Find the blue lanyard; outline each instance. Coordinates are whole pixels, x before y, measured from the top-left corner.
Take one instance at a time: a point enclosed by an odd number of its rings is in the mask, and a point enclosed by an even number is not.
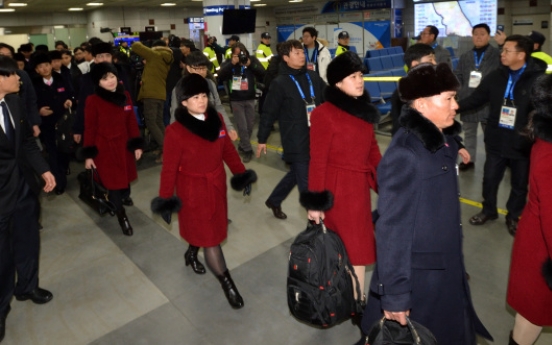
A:
[[[435,49],[438,45],[438,44],[436,41],[431,47],[433,48],[431,49]]]
[[[477,57],[477,53],[475,51],[473,52],[474,56],[475,66],[476,70],[479,70],[479,68],[485,54],[485,52],[482,53],[480,58],[478,61]]]
[[[241,75],[244,76],[245,66],[242,65],[241,68]],[[233,72],[233,74],[235,74],[235,70],[236,69],[232,68]]]
[[[304,46],[305,54],[307,57],[307,62],[316,63],[317,59],[317,55],[318,51],[316,48],[316,44],[312,55],[312,60],[308,55],[308,49],[305,47]]]
[[[305,73],[306,76],[308,80],[309,84],[311,97],[311,101],[314,102],[315,98],[313,86],[311,79],[308,73]],[[302,99],[306,102],[306,98],[304,93],[296,79],[295,79],[293,75],[290,75],[290,77],[295,83],[298,89]]]
[[[510,72],[507,86],[504,95],[504,100],[509,99],[513,101],[514,101],[514,91],[515,85],[523,73],[526,67],[526,63],[519,71],[515,72],[514,73]],[[513,75],[515,74],[516,75],[515,79],[515,81]]]

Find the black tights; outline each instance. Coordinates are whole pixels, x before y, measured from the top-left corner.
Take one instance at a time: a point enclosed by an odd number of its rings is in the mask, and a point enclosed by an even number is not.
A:
[[[214,274],[216,276],[222,276],[227,269],[224,256],[220,245],[216,246],[210,247],[205,247],[204,250],[205,260],[208,267]]]

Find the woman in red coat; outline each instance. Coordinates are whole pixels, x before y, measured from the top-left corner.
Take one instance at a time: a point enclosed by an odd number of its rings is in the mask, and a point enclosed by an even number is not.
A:
[[[308,218],[318,223],[319,218],[323,218],[327,227],[338,233],[344,243],[349,257],[359,281],[361,292],[364,288],[365,266],[375,262],[375,248],[374,231],[371,213],[370,189],[376,190],[376,168],[381,158],[381,154],[375,137],[374,126],[379,120],[379,112],[371,103],[370,96],[364,88],[363,74],[364,65],[355,53],[347,52],[335,58],[328,66],[327,77],[330,85],[326,90],[326,102],[314,110],[311,117],[309,181],[309,191],[301,195],[301,203],[308,211]],[[333,206],[330,205],[333,196]]]
[[[552,179],[552,75],[545,75],[539,79],[533,89],[532,100],[535,106],[535,112],[529,127],[529,135],[535,139],[530,158],[529,192],[528,201],[521,217],[515,237],[512,253],[507,299],[508,304],[517,312],[514,326],[509,345],[522,344],[520,345],[533,344],[539,336],[543,326],[552,326]]]
[[[205,273],[204,267],[197,259],[198,248],[203,246],[207,265],[219,280],[230,305],[235,309],[243,307],[244,303],[228,271],[220,244],[227,238],[227,190],[224,163],[226,163],[234,175],[231,180],[232,187],[236,190],[244,190],[244,195],[249,194],[252,182],[256,181],[255,171],[245,169],[236,150],[227,134],[221,115],[212,107],[208,105],[209,86],[204,78],[197,74],[191,74],[183,78],[176,90],[176,96],[181,106],[175,112],[176,121],[166,128],[159,196],[152,201],[152,211],[161,214],[166,221],[170,223],[170,214],[174,211],[178,211],[180,234],[190,245],[185,255],[186,266],[191,264],[193,271],[199,274]]]
[[[116,206],[116,214],[123,233],[128,236],[132,235],[133,231],[123,206],[123,194],[129,189],[129,184],[137,178],[136,160],[140,159],[145,142],[141,137],[129,93],[125,91],[124,87],[119,83],[115,66],[109,63],[100,63],[94,65],[90,73],[91,78],[95,85],[95,93],[86,99],[85,110],[85,121],[84,144],[82,151],[85,161],[85,169],[97,168],[101,182],[109,191],[109,200]]]

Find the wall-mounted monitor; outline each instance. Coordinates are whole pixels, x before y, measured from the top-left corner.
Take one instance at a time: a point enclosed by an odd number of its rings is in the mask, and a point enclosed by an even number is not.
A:
[[[415,4],[415,34],[417,35],[428,25],[435,25],[439,30],[439,37],[454,35],[467,37],[472,35],[472,27],[483,22],[490,26],[491,36],[495,34],[497,22],[497,0],[469,0],[447,1],[428,2],[421,0]]]
[[[226,35],[248,33],[255,33],[256,9],[224,9],[223,15],[222,34]]]

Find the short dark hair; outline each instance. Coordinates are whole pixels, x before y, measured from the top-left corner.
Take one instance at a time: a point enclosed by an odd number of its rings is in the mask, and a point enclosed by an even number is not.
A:
[[[55,42],[54,47],[58,47],[56,46],[61,45],[64,49],[68,49],[68,47],[66,43],[60,40],[59,40]]]
[[[0,43],[0,48],[5,48],[9,50],[10,50],[12,57],[14,56],[15,52],[15,51],[14,47],[8,44],[4,43]]]
[[[205,66],[210,67],[210,63],[211,64],[209,60],[201,51],[197,50],[192,52],[187,56],[185,58],[185,64],[191,66]]]
[[[415,61],[421,62],[419,61],[424,57],[430,55],[435,54],[434,49],[430,46],[426,44],[421,43],[417,43],[409,47],[404,54],[404,61],[409,69],[412,67],[412,62]]]
[[[232,54],[237,47],[238,49],[239,47],[240,51],[245,52],[248,57],[250,56],[250,54],[248,50],[246,48],[244,44],[240,42],[236,42],[236,43],[232,45]]]
[[[103,43],[103,39],[102,41],[101,39],[97,37],[93,37],[91,38],[90,38],[88,42],[90,45],[94,45],[99,43]]]
[[[305,27],[302,32],[304,34],[306,32],[308,32],[311,36],[312,37],[318,37],[318,31],[313,27]]]
[[[66,49],[62,50],[61,49],[61,53],[62,57],[63,55],[67,55],[72,57],[72,52],[70,50]]]
[[[79,52],[79,50],[84,52],[84,49],[83,48],[79,46],[79,47],[74,48],[73,53],[77,53],[78,50]]]
[[[85,46],[83,49],[82,47],[83,52],[87,52],[91,54],[92,54],[92,46],[90,45]]]
[[[303,47],[300,41],[293,39],[285,42],[284,42],[279,50],[279,54],[283,56],[289,56],[293,48],[302,50],[304,48]]]
[[[472,35],[476,29],[482,28],[486,30],[489,35],[490,33],[490,27],[485,23],[481,23],[476,25],[472,28]]]
[[[432,25],[427,25],[429,26],[425,26],[430,29],[430,33],[434,35],[434,41],[436,40],[439,34],[439,29],[436,27]]]
[[[525,58],[526,62],[533,52],[533,41],[529,38],[527,36],[519,35],[511,35],[506,38],[505,42],[516,42],[516,50],[523,52],[526,54]]]
[[[13,56],[14,60],[19,61],[25,62],[26,60],[23,54],[21,53],[15,53]]]
[[[8,77],[14,74],[15,74],[18,69],[18,67],[17,62],[13,59],[7,56],[0,56],[0,75],[3,76]]]

